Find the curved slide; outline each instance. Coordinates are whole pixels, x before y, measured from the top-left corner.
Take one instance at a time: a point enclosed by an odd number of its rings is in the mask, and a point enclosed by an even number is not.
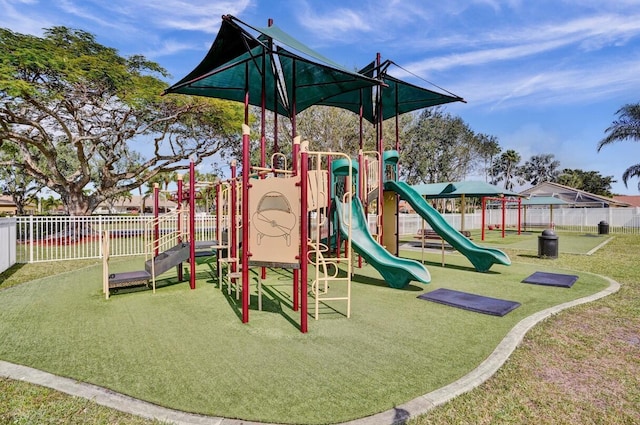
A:
[[[443,216],[436,210],[417,192],[405,182],[391,181],[385,183],[385,190],[392,190],[397,193],[413,207],[415,211],[425,219],[436,233],[446,241],[458,251],[468,258],[478,272],[485,272],[489,270],[493,264],[511,265],[511,261],[505,253],[497,249],[487,248],[479,246],[463,235],[447,222]]]
[[[374,239],[368,230],[366,217],[364,213],[364,209],[359,199],[355,198],[351,201],[351,242],[354,249],[359,254],[380,273],[390,287],[400,289],[406,287],[410,281],[415,280],[424,283],[429,283],[431,279],[429,272],[421,263],[413,260],[396,257],[390,253]],[[334,199],[341,233],[346,238],[348,234],[348,224],[341,220],[345,213],[346,205],[338,199]]]

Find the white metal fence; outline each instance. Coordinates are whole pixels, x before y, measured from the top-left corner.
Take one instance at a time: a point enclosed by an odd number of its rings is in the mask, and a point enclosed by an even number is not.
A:
[[[522,227],[527,226],[536,228],[552,224],[555,228],[560,230],[590,233],[597,233],[599,229],[599,224],[604,221],[608,225],[610,233],[640,234],[640,208],[556,208],[552,211],[548,208],[534,208],[528,207],[525,215],[523,211],[520,218]],[[474,230],[482,228],[482,211],[464,214],[464,226],[462,226],[463,216],[458,213],[443,213],[447,222],[457,229]],[[422,218],[416,214],[399,214],[399,235],[406,235],[415,234],[422,226]],[[502,225],[502,209],[486,209],[485,214],[485,225]],[[505,227],[517,229],[518,219],[518,209],[506,208],[505,213]],[[376,216],[371,214],[368,218],[369,230],[375,233]]]
[[[8,269],[16,263],[16,218],[0,218],[0,273]]]
[[[16,218],[16,251],[18,263],[28,263],[59,260],[102,258],[101,245],[104,230],[110,230],[110,253],[112,257],[119,256],[144,255],[147,248],[145,244],[145,225],[154,218],[150,216],[27,216]],[[196,240],[209,241],[215,240],[215,216],[195,216]],[[159,230],[161,234],[174,230],[172,223],[161,223]]]
[[[16,241],[12,245],[10,230],[0,230],[7,233],[0,233],[0,256],[8,256],[10,262],[27,263],[59,260],[101,258],[101,238],[104,230],[109,230],[111,235],[111,256],[145,255],[144,224],[153,218],[148,216],[85,216],[81,217],[59,216],[27,216],[5,219],[13,223]],[[609,226],[610,233],[623,233],[640,234],[640,208],[557,208],[553,210],[553,218],[548,208],[528,208],[526,214],[526,223],[545,224],[553,222],[556,229],[597,234],[599,222],[605,221]],[[196,219],[196,241],[215,241],[215,216],[199,215]],[[418,214],[399,214],[399,235],[414,235],[422,226],[423,219]],[[469,230],[480,229],[482,225],[482,213],[478,212],[464,214],[464,229]],[[502,209],[487,209],[485,219],[485,225],[502,223]],[[506,209],[505,214],[506,227],[516,228],[518,220],[517,209]],[[445,213],[444,218],[457,229],[463,228],[461,214]],[[376,216],[369,215],[369,230],[375,232]],[[168,232],[172,230],[171,223],[165,223],[159,232]],[[0,270],[7,260],[0,258]],[[521,218],[524,224],[525,219],[524,214]],[[5,247],[6,240],[9,246]]]

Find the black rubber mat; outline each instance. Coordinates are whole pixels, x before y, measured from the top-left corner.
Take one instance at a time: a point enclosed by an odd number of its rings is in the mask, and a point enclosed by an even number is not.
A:
[[[443,304],[455,307],[480,313],[498,316],[503,316],[521,305],[519,302],[512,301],[494,298],[442,288],[418,296],[418,298]]]
[[[577,280],[579,276],[565,274],[561,274],[542,272],[536,272],[524,279],[522,282],[532,284],[570,288]]]

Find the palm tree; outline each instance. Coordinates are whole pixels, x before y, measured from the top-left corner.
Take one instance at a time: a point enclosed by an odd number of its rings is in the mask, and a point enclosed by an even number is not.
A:
[[[635,104],[626,104],[616,112],[618,119],[613,122],[612,125],[605,130],[606,137],[599,142],[597,148],[598,153],[605,145],[624,140],[640,141],[640,103]],[[640,177],[640,164],[635,164],[625,170],[622,176],[625,187],[628,187],[628,180],[633,177]],[[640,181],[637,188],[640,190]]]
[[[497,137],[491,135],[483,134],[478,134],[479,146],[479,151],[484,161],[485,181],[488,181],[488,177],[490,173],[491,164],[493,164],[495,155],[499,154],[501,150]]]
[[[560,162],[554,159],[554,154],[541,154],[532,156],[530,160],[526,161],[522,168],[523,178],[534,186],[544,181],[555,182],[561,172],[558,169]]]
[[[524,180],[519,177],[520,171],[519,163],[521,159],[520,154],[515,151],[510,149],[502,153],[494,162],[491,168],[490,173],[492,179],[491,183],[495,185],[499,182],[504,181],[504,188],[507,190],[512,190],[514,186],[514,179],[519,184],[523,184]]]
[[[42,213],[48,214],[52,214],[52,212],[56,211],[58,207],[62,205],[62,201],[58,198],[54,198],[51,194],[49,197],[41,199],[41,203]]]

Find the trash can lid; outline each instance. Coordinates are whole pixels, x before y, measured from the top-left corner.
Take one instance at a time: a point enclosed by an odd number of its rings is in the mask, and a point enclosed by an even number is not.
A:
[[[542,236],[551,237],[557,237],[556,233],[551,229],[545,229],[541,234]]]
[[[603,220],[598,223],[601,225],[608,225],[608,223],[604,220]]]

